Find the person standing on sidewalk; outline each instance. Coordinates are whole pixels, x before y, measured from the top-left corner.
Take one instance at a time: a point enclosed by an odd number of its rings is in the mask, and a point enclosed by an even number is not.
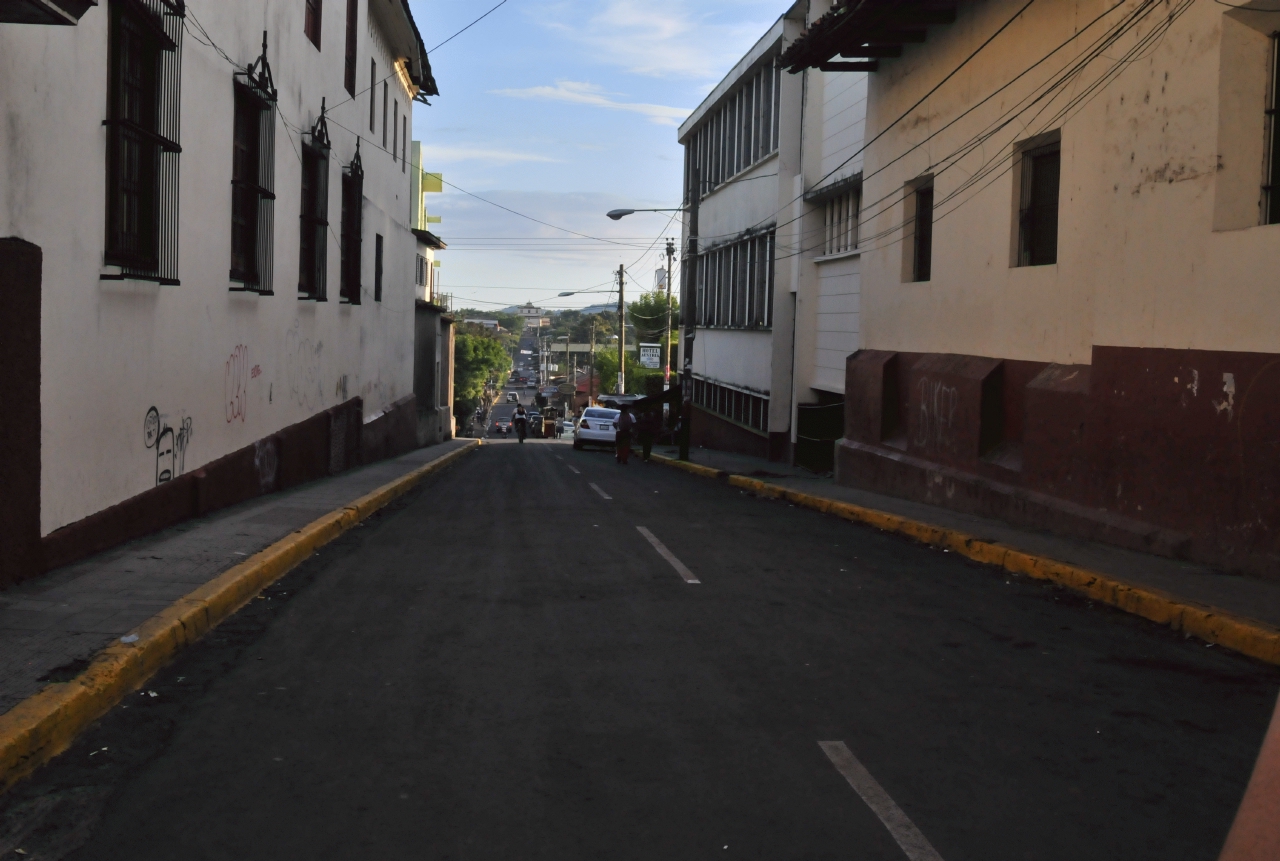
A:
[[[649,462],[654,443],[661,430],[662,421],[661,415],[651,408],[644,411],[637,420],[636,431],[642,450],[642,457],[645,462]]]
[[[631,439],[636,423],[634,418],[631,414],[629,405],[623,404],[620,408],[620,415],[615,423],[616,429],[615,443],[616,459],[619,464],[626,465],[630,455]]]

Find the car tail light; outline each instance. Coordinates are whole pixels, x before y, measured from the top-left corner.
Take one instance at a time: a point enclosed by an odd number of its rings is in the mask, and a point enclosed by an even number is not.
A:
[[[590,429],[590,426],[587,421],[584,419],[579,422],[579,427],[583,429]]]

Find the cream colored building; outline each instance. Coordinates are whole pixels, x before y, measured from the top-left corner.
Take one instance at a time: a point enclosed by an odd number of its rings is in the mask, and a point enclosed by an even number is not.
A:
[[[0,237],[11,237],[6,251],[36,266],[25,283],[4,285],[37,303],[33,322],[8,321],[3,340],[28,339],[39,392],[9,405],[41,430],[25,451],[6,451],[5,479],[13,476],[39,521],[1,532],[22,537],[24,559],[35,553],[42,568],[207,508],[359,462],[362,440],[384,450],[413,403],[416,240],[411,229],[408,146],[416,95],[436,93],[421,37],[405,0],[128,0],[81,1],[78,22],[56,27],[0,20],[0,77],[5,95],[6,131],[0,147]]]
[[[686,188],[693,189],[695,169],[700,179],[698,226],[699,264],[687,269],[696,285],[696,334],[692,354],[696,415],[692,425],[694,443],[788,460],[813,454],[804,437],[814,431],[814,412],[840,417],[845,357],[859,347],[860,277],[857,218],[861,173],[861,147],[866,105],[865,75],[836,75],[817,70],[785,75],[777,58],[820,10],[803,0],[792,5],[680,127],[679,138],[686,148]]]
[[[1279,561],[1280,452],[1272,441],[1280,407],[1280,192],[1276,190],[1277,3],[1107,2],[1084,0],[941,2],[865,3],[839,3],[790,48],[783,61],[794,71],[834,66],[870,69],[861,215],[861,347],[848,366],[846,437],[838,452],[840,481],[1260,571]]]

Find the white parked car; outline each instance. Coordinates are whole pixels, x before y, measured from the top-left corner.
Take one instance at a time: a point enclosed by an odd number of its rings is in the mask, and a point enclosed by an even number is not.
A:
[[[619,410],[592,407],[585,410],[575,427],[573,444],[575,449],[582,449],[585,445],[614,446],[616,442],[616,422],[620,414]]]

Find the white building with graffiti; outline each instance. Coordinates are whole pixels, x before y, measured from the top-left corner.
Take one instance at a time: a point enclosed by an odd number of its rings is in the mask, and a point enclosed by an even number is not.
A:
[[[0,512],[6,562],[0,584],[257,492],[283,487],[415,444],[415,302],[425,299],[413,197],[422,177],[408,155],[414,109],[437,92],[420,33],[405,0],[68,0],[47,4],[0,3],[0,79],[5,93],[6,131],[0,150],[0,292],[15,311],[0,323],[3,358],[24,377],[7,383],[0,483],[26,500]]]

